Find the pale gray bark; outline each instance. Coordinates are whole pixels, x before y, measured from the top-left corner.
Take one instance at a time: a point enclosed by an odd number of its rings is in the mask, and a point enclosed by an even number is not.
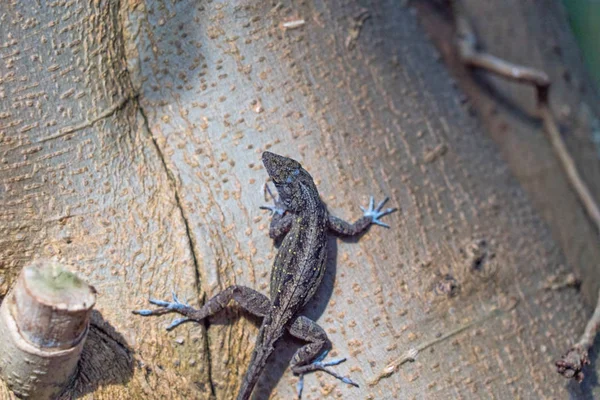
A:
[[[369,195],[391,195],[390,205],[402,208],[389,219],[392,230],[375,227],[357,243],[334,241],[328,275],[306,313],[326,329],[337,355],[350,357],[338,370],[361,383],[359,390],[318,374],[306,378],[305,399],[323,398],[500,397],[566,397],[567,382],[553,371],[553,361],[585,326],[586,309],[575,290],[547,291],[542,288],[548,277],[571,270],[564,256],[485,131],[461,104],[460,95],[414,14],[393,0],[373,3],[352,49],[346,45],[359,29],[353,19],[362,9],[356,2],[295,3],[245,2],[144,2],[89,4],[85,1],[34,9],[18,4],[2,4],[0,33],[11,45],[3,48],[0,75],[2,190],[0,197],[4,292],[22,265],[34,255],[58,255],[79,265],[78,274],[99,290],[97,310],[82,373],[72,393],[105,398],[233,398],[249,359],[258,325],[235,310],[211,320],[210,329],[189,323],[168,334],[163,330],[170,318],[144,319],[130,315],[130,309],[146,307],[148,297],[168,298],[172,290],[193,305],[235,282],[266,293],[271,262],[276,250],[268,237],[268,215],[259,209],[266,174],[260,164],[260,153],[266,149],[296,158],[311,172],[332,211],[348,220],[358,216]],[[294,349],[278,352],[258,391],[263,396],[293,398],[296,380],[286,368]],[[413,363],[406,363],[374,386],[368,385],[387,365],[412,348],[423,348]],[[306,22],[297,29],[283,30],[280,23],[301,18]]]

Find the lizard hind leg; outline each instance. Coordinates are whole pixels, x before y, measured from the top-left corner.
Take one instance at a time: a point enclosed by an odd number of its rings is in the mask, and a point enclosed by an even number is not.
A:
[[[207,301],[201,308],[197,309],[181,302],[173,292],[173,302],[151,299],[150,298],[149,303],[159,306],[159,308],[148,310],[139,310],[133,311],[134,314],[145,316],[161,315],[174,312],[182,315],[183,317],[174,320],[166,329],[171,330],[184,322],[193,321],[199,322],[205,318],[217,313],[225,308],[228,304],[230,300],[234,300],[245,310],[250,313],[259,317],[265,317],[269,311],[270,300],[264,295],[250,288],[243,286],[234,285],[225,289]]]
[[[313,321],[304,316],[300,316],[293,322],[289,328],[289,332],[293,336],[309,342],[298,350],[294,355],[290,364],[291,370],[295,375],[299,375],[298,390],[298,399],[301,398],[303,387],[303,378],[305,374],[316,371],[322,371],[331,375],[345,383],[358,387],[358,384],[353,381],[349,378],[338,374],[329,367],[340,364],[346,360],[345,358],[322,362],[329,350],[331,344],[325,331]]]

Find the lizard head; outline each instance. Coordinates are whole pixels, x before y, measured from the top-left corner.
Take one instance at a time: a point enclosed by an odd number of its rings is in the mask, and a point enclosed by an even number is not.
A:
[[[306,194],[318,196],[318,192],[311,176],[298,162],[290,158],[284,157],[270,152],[264,151],[262,157],[263,163],[269,175],[273,181],[276,187],[280,197],[280,201],[291,211],[299,211],[303,206],[307,199]]]

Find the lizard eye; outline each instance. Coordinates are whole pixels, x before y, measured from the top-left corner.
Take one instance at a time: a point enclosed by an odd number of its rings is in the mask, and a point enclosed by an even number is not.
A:
[[[291,183],[294,181],[295,177],[296,175],[297,177],[300,173],[300,170],[298,169],[296,169],[291,172],[291,174],[286,179],[286,183]]]

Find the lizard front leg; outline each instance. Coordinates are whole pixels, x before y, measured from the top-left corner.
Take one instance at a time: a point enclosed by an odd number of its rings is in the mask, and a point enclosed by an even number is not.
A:
[[[291,228],[293,220],[293,215],[287,211],[285,207],[273,194],[268,184],[265,186],[269,196],[273,201],[273,205],[264,205],[259,208],[271,211],[272,215],[269,232],[269,235],[271,239],[277,240],[283,237]]]
[[[397,210],[396,208],[389,208],[384,210],[383,207],[388,200],[387,197],[378,204],[376,208],[374,205],[374,199],[371,195],[369,206],[367,209],[360,207],[364,214],[360,219],[353,223],[349,223],[341,219],[330,214],[328,216],[328,229],[333,233],[344,236],[352,236],[357,235],[365,231],[371,224],[376,224],[388,228],[390,226],[380,221],[380,218]]]
[[[199,322],[205,318],[217,313],[225,308],[228,304],[230,300],[235,300],[243,309],[252,314],[259,317],[265,317],[269,311],[270,305],[270,300],[264,295],[250,288],[243,286],[234,285],[227,288],[210,299],[198,310],[186,304],[181,303],[173,293],[173,302],[151,299],[150,303],[160,306],[160,308],[149,310],[139,310],[133,311],[134,314],[145,316],[161,315],[172,312],[181,314],[185,318],[180,318],[173,321],[166,329],[171,330],[184,322],[193,321]]]
[[[308,373],[316,371],[323,371],[341,380],[345,383],[358,387],[358,385],[349,378],[340,375],[327,367],[337,365],[345,361],[345,358],[334,360],[327,362],[322,361],[328,353],[331,343],[327,336],[326,332],[315,322],[304,316],[299,316],[288,328],[290,334],[309,343],[300,348],[294,355],[290,364],[291,369],[293,373],[300,376],[298,384],[298,399],[301,398],[303,387],[303,376]]]

